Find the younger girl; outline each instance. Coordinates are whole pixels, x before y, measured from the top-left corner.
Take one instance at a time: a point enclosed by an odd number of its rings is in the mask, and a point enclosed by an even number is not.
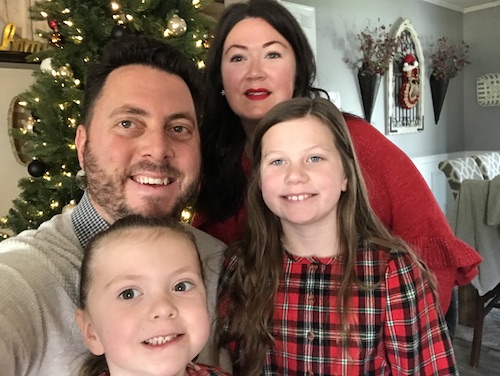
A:
[[[248,219],[245,238],[228,250],[220,287],[218,332],[221,345],[229,347],[233,362],[234,375],[284,375],[288,374],[347,375],[452,375],[457,373],[453,351],[445,322],[436,304],[435,292],[427,269],[412,250],[402,241],[392,236],[376,217],[369,205],[366,191],[343,116],[333,104],[323,99],[296,98],[280,104],[271,110],[256,127],[252,151],[252,172],[247,193]]]
[[[81,376],[159,375],[163,376],[228,375],[223,371],[191,362],[201,351],[208,339],[210,327],[200,259],[193,235],[174,219],[148,219],[138,216],[131,216],[117,221],[107,230],[99,234],[88,244],[81,269],[80,306],[76,314],[77,321],[87,346],[94,355],[88,358],[80,372]]]

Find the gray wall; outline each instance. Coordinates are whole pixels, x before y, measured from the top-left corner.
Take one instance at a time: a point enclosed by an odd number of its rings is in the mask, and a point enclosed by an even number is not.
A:
[[[500,73],[500,6],[466,14],[464,20],[465,39],[471,42],[471,57],[472,63],[467,70],[465,76],[464,99],[465,121],[465,150],[500,150],[500,106],[482,107],[477,104],[476,93],[476,81],[479,76],[490,73]]]
[[[424,52],[426,70],[424,92],[424,108],[425,124],[423,133],[386,136],[402,149],[411,157],[418,157],[467,150],[477,150],[500,149],[500,107],[480,108],[475,99],[475,81],[478,75],[488,72],[500,72],[500,21],[500,7],[465,14],[422,1],[412,0],[379,0],[375,2],[368,0],[288,0],[286,1],[315,7],[316,16],[318,76],[318,85],[328,91],[339,91],[341,96],[342,110],[363,116],[362,107],[356,74],[341,60],[345,55],[356,53],[355,49],[359,47],[356,35],[368,25],[372,28],[379,23],[387,26],[393,24],[400,18],[408,18],[417,32]],[[430,45],[436,42],[443,35],[455,41],[465,40],[470,44],[472,64],[451,80],[438,125],[434,124],[434,115],[429,85],[429,76],[428,61],[431,51]],[[383,133],[385,132],[384,107],[384,84],[382,82],[372,117],[372,124]],[[464,30],[472,30],[465,34]]]

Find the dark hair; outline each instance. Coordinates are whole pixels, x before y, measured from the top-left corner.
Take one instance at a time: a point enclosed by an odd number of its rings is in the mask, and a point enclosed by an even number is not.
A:
[[[246,3],[231,4],[221,15],[216,30],[213,44],[209,50],[205,72],[205,87],[204,120],[200,130],[202,149],[202,181],[196,209],[212,221],[221,221],[236,213],[242,204],[247,181],[241,166],[241,159],[246,138],[239,117],[232,111],[225,97],[220,95],[222,88],[221,63],[223,48],[227,35],[239,21],[249,18],[261,18],[267,22],[288,41],[294,52],[296,59],[296,76],[293,96],[315,96],[320,90],[312,87],[316,74],[316,67],[313,52],[299,24],[290,12],[280,4],[273,0],[251,0]]]
[[[229,308],[224,317],[219,317],[217,328],[220,345],[225,345],[232,341],[244,339],[245,351],[238,368],[248,370],[244,373],[250,375],[259,374],[265,361],[266,350],[273,345],[272,334],[268,325],[273,313],[274,301],[283,272],[283,253],[281,242],[283,232],[279,218],[267,207],[263,199],[260,184],[261,145],[263,136],[273,125],[294,119],[299,119],[312,116],[320,120],[331,132],[333,141],[340,155],[344,172],[348,182],[346,191],[341,194],[337,207],[338,229],[331,229],[339,232],[339,239],[343,271],[337,302],[337,309],[342,321],[342,333],[347,337],[349,329],[347,319],[351,289],[355,283],[365,288],[370,288],[361,283],[355,274],[355,263],[360,241],[371,243],[388,252],[392,249],[408,254],[420,264],[415,253],[400,239],[393,237],[374,213],[369,203],[367,192],[343,115],[330,101],[320,98],[295,98],[276,105],[258,124],[255,131],[252,152],[252,168],[247,195],[247,225],[244,239],[227,250],[227,258],[235,255],[238,259],[237,267],[228,284],[228,289],[220,298],[222,302],[228,302]]]
[[[95,250],[102,246],[110,238],[122,236],[127,230],[140,228],[156,230],[156,233],[149,235],[158,237],[163,235],[165,230],[171,230],[186,237],[190,241],[192,242],[198,254],[200,269],[203,273],[202,264],[194,235],[188,230],[184,224],[172,217],[153,218],[136,215],[130,215],[117,220],[106,230],[93,237],[86,246],[82,262],[80,276],[79,301],[79,309],[85,310],[87,306],[88,296],[92,281],[92,266],[95,254]],[[89,353],[82,365],[80,369],[79,376],[89,376],[98,375],[107,370],[107,363],[104,355],[96,355]]]
[[[109,74],[116,69],[129,65],[143,65],[158,69],[180,77],[187,85],[193,99],[197,116],[201,117],[201,109],[202,93],[199,73],[194,63],[189,60],[172,46],[151,37],[134,35],[129,35],[107,43],[103,50],[101,58],[95,62],[89,63],[86,73],[83,108],[83,124],[89,125],[93,115],[93,110]]]

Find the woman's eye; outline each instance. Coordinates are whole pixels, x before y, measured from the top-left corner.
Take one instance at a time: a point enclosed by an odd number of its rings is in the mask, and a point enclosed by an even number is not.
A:
[[[190,282],[184,281],[179,283],[174,286],[174,291],[181,292],[183,292],[191,290],[194,286],[194,284]]]
[[[239,55],[235,55],[230,58],[230,62],[238,62],[243,60],[243,56]]]
[[[133,122],[128,120],[124,120],[119,122],[120,126],[124,128],[128,128],[132,127],[133,123]]]
[[[284,161],[280,159],[278,159],[271,161],[271,164],[274,165],[280,165],[284,164]]]
[[[280,58],[282,55],[280,53],[276,52],[269,52],[267,56],[272,59]]]
[[[143,294],[139,291],[135,289],[127,289],[125,290],[119,294],[119,297],[125,300],[129,300],[137,297]]]

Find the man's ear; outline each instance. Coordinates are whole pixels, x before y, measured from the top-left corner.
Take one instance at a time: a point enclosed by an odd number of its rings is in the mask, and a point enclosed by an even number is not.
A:
[[[95,355],[100,355],[104,354],[104,349],[100,340],[98,336],[95,332],[88,313],[81,309],[77,309],[75,313],[75,318],[87,348]]]
[[[87,128],[83,125],[79,125],[76,132],[75,143],[77,150],[79,163],[80,167],[84,170],[84,159],[83,157],[87,139]]]

